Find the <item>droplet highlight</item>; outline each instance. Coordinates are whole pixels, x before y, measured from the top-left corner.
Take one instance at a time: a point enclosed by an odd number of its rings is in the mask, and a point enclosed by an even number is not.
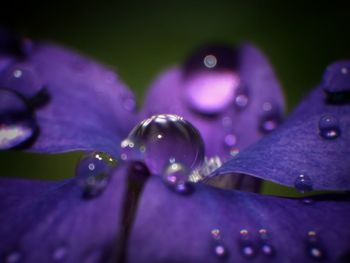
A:
[[[179,163],[190,170],[196,169],[203,163],[204,157],[204,143],[198,130],[191,124],[180,116],[168,114],[155,115],[143,121],[134,128],[126,139],[121,144],[121,160],[139,160],[144,161],[153,174],[161,174],[171,164],[175,162]]]
[[[216,228],[211,230],[211,235],[213,242],[214,254],[219,258],[225,258],[228,256],[228,252],[226,248],[221,239],[221,234],[220,229]]]
[[[296,179],[294,185],[297,190],[301,193],[304,193],[309,192],[313,190],[313,184],[311,178],[309,176],[302,174],[300,174]]]
[[[248,106],[249,102],[249,91],[247,87],[243,85],[241,85],[236,91],[235,97],[234,100],[234,104],[236,108],[236,109],[240,110],[244,109]]]
[[[76,176],[78,185],[82,188],[83,197],[87,198],[91,198],[95,197],[99,195],[104,191],[107,186],[112,170],[117,166],[117,162],[109,154],[101,152],[92,152],[82,157],[79,162],[76,169]]]
[[[256,248],[250,237],[249,232],[247,229],[241,229],[239,233],[239,249],[242,255],[247,258],[252,258],[256,256]]]
[[[329,114],[322,116],[319,121],[319,133],[322,138],[330,140],[336,139],[340,135],[340,131],[338,119],[334,116]]]

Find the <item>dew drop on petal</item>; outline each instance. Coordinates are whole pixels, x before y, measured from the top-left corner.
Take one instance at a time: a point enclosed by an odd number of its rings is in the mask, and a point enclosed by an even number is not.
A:
[[[12,251],[5,256],[5,263],[20,263],[22,261],[23,257],[22,253],[19,251],[15,250],[13,251]]]
[[[245,86],[240,86],[236,91],[236,92],[234,100],[234,104],[236,108],[236,109],[240,110],[244,109],[248,106],[249,102],[249,92],[247,87]]]
[[[157,174],[161,174],[171,164],[175,162],[179,163],[190,170],[194,170],[201,165],[204,159],[204,143],[198,130],[191,124],[178,115],[163,114],[161,115],[155,115],[143,121],[134,128],[126,139],[121,144],[121,160],[140,160],[144,161],[152,173]]]
[[[259,127],[260,132],[264,134],[269,133],[276,129],[282,121],[283,117],[282,115],[282,111],[278,107],[274,105],[269,102],[265,102],[263,105],[263,113],[259,121]]]
[[[209,54],[210,55],[206,55],[203,60],[204,66],[208,68],[214,68],[216,66],[217,62],[217,58],[213,55]]]
[[[0,150],[5,150],[13,148],[19,146],[28,141],[34,136],[37,130],[37,125],[32,114],[28,108],[24,100],[15,93],[9,90],[4,89],[0,89]]]
[[[256,252],[253,246],[249,245],[245,245],[241,246],[241,252],[245,257],[250,258],[254,257],[256,254]]]
[[[219,240],[221,238],[220,235],[220,230],[216,228],[211,230],[211,234],[214,240]]]
[[[168,166],[164,171],[162,177],[164,183],[171,189],[178,193],[183,194],[187,194],[191,193],[193,189],[192,188],[188,181],[189,179],[190,172],[185,166],[180,163],[172,163],[168,165]]]
[[[319,135],[325,139],[335,139],[340,135],[340,131],[338,119],[334,116],[329,114],[322,116],[319,121]]]
[[[306,198],[302,198],[301,200],[303,204],[307,205],[311,205],[315,202],[314,201],[313,199],[309,197],[304,197]]]
[[[300,174],[296,179],[294,185],[297,190],[301,193],[304,193],[309,192],[313,190],[313,184],[311,178],[309,176],[302,174]]]
[[[323,250],[321,248],[314,246],[313,246],[309,248],[309,255],[313,258],[318,259],[322,259],[324,256]]]
[[[224,245],[223,245],[219,243],[218,245],[217,243],[214,247],[214,251],[216,256],[220,258],[223,258],[227,256],[227,251]]]
[[[274,249],[272,245],[268,244],[262,244],[261,248],[261,252],[265,255],[267,256],[271,256],[274,255]]]
[[[88,198],[95,197],[99,195],[104,191],[107,186],[109,179],[111,171],[116,167],[117,163],[109,154],[101,152],[93,152],[83,156],[77,165],[76,170],[76,176],[78,185],[82,188],[83,193],[83,197]]]
[[[224,139],[224,142],[226,146],[230,148],[236,145],[237,141],[237,139],[235,135],[231,133],[229,134],[227,134]]]

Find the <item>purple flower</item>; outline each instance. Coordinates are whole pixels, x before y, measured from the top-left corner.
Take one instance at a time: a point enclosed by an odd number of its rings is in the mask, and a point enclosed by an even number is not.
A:
[[[42,181],[0,178],[0,262],[250,262],[348,262],[350,258],[349,195],[341,192],[350,190],[350,106],[349,101],[350,61],[340,61],[329,66],[321,83],[307,96],[282,125],[284,102],[279,84],[271,67],[264,55],[251,44],[246,43],[236,48],[214,45],[199,49],[181,66],[173,67],[161,74],[151,86],[143,109],[137,113],[133,96],[115,73],[91,60],[52,44],[19,40],[0,30],[0,146],[2,150],[17,149],[41,153],[55,153],[80,150],[90,152],[78,164],[75,178],[57,181]],[[297,198],[276,197],[257,194],[261,181],[256,177],[294,187],[301,192],[310,193],[314,190],[331,190],[340,192]],[[120,145],[136,123],[154,114],[163,114],[159,119],[149,119],[134,129],[124,148],[149,147],[143,136],[158,136],[159,140],[169,140],[164,143],[145,158],[142,150],[121,157]],[[176,161],[170,161],[170,169],[158,170],[151,163],[167,161],[174,152]],[[197,183],[186,182],[180,176],[197,173],[201,180]],[[169,120],[164,114],[177,114],[188,120]],[[204,153],[207,158],[203,165],[193,161],[194,155],[201,160]],[[200,137],[196,137],[198,130],[203,137],[205,152]]]

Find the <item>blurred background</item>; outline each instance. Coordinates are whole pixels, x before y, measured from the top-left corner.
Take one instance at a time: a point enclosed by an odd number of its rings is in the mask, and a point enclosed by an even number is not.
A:
[[[319,81],[326,66],[337,59],[350,58],[350,7],[339,1],[284,1],[270,0],[260,1],[256,0],[222,1],[172,1],[150,0],[145,2],[129,1],[120,2],[114,1],[47,1],[41,3],[34,1],[13,1],[0,8],[0,24],[28,37],[56,42],[76,50],[114,68],[136,95],[140,104],[148,85],[158,73],[166,67],[181,62],[194,48],[207,42],[220,42],[233,44],[248,40],[256,44],[269,58],[285,91],[289,111]],[[42,155],[12,152],[0,152],[0,176],[7,176],[42,178],[66,178],[74,175],[75,163],[79,157],[79,153],[58,155]],[[295,195],[293,191],[270,184],[265,184],[264,193]]]

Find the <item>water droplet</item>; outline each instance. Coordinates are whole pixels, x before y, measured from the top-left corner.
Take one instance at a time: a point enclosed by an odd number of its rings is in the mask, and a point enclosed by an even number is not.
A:
[[[269,102],[264,102],[262,106],[263,111],[266,111],[267,112],[272,110],[272,104]]]
[[[179,163],[171,163],[165,170],[163,174],[163,180],[166,185],[173,190],[178,193],[185,194],[191,193],[193,189],[192,188],[190,184],[188,182],[190,173],[188,169],[183,165]]]
[[[161,174],[171,164],[175,162],[179,163],[190,170],[194,170],[201,165],[204,159],[204,143],[197,129],[192,125],[181,117],[175,115],[166,114],[162,115],[155,115],[143,121],[134,128],[129,135],[121,144],[121,158],[124,160],[143,160],[153,174]]]
[[[263,239],[267,239],[268,237],[268,233],[266,229],[262,228],[263,229],[259,229],[260,238]]]
[[[231,133],[231,134],[226,135],[224,139],[225,145],[230,148],[236,145],[237,141],[237,139],[235,135]]]
[[[109,154],[101,152],[92,152],[82,157],[79,162],[76,169],[76,174],[78,185],[82,186],[83,192],[83,196],[86,198],[91,198],[97,196],[103,192],[107,185],[111,171],[116,167],[116,162]]]
[[[317,259],[321,259],[325,258],[325,251],[322,246],[319,239],[317,232],[313,230],[307,232],[307,249],[308,253],[312,258]]]
[[[254,247],[250,245],[245,245],[241,247],[241,251],[244,256],[248,258],[250,258],[254,257],[256,253]]]
[[[225,247],[221,244],[216,244],[218,245],[215,245],[214,249],[216,256],[220,257],[221,258],[225,257],[227,256],[227,252]]]
[[[5,259],[5,263],[17,263],[21,262],[21,261],[23,257],[21,252],[16,250],[15,250],[13,251],[12,251],[6,255]]]
[[[230,151],[230,156],[233,157],[237,155],[240,151],[238,148],[232,148]]]
[[[265,255],[267,256],[271,256],[274,255],[274,247],[273,249],[272,245],[266,244],[262,244],[261,248],[261,252]]]
[[[216,228],[217,229],[212,229],[211,234],[214,240],[219,240],[221,238],[220,235],[220,230]]]
[[[241,85],[236,91],[235,97],[234,99],[234,103],[235,107],[239,110],[245,109],[248,106],[249,102],[249,91],[247,87],[243,85]]]
[[[203,62],[205,66],[205,67],[210,68],[214,68],[216,66],[217,62],[217,58],[213,55],[207,55],[206,57],[205,55]]]
[[[335,116],[328,114],[323,116],[322,116],[319,121],[319,134],[325,139],[333,139],[337,138],[340,134],[339,124],[338,120]]]
[[[13,148],[22,145],[26,142],[33,138],[36,132],[37,126],[33,116],[26,103],[21,97],[14,92],[9,90],[4,89],[0,89],[0,150],[4,150]]]
[[[268,106],[265,105],[265,108],[263,108],[264,112],[262,116],[260,118],[259,124],[259,128],[260,132],[265,134],[270,132],[276,129],[282,121],[282,112],[279,108],[279,107],[272,105],[274,104],[269,103]]]
[[[241,229],[239,233],[239,242],[240,250],[243,256],[248,258],[252,258],[256,255],[256,251],[255,247],[250,239],[249,235],[249,231],[246,229]]]
[[[52,257],[55,262],[57,262],[61,261],[65,259],[67,255],[67,248],[64,246],[59,246],[53,250]]]
[[[21,63],[8,67],[4,73],[0,78],[2,86],[16,91],[28,98],[35,96],[38,92],[42,89],[43,85],[37,74],[35,69],[30,64]]]
[[[296,179],[294,185],[297,190],[302,193],[304,193],[309,192],[313,190],[313,186],[311,178],[309,176],[302,174],[300,174]]]
[[[343,74],[347,74],[348,73],[348,69],[346,67],[342,67],[344,68],[341,68],[341,73]]]

